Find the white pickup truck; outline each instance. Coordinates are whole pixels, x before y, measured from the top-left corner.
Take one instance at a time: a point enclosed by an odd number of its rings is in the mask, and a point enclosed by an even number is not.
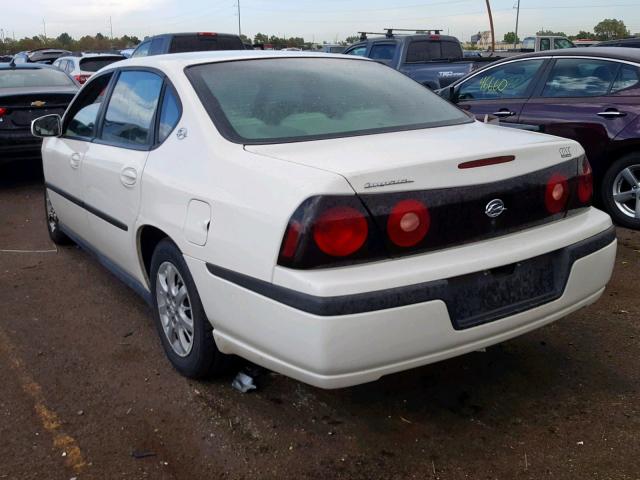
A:
[[[575,44],[565,37],[561,36],[544,35],[540,36],[525,37],[521,48],[498,52],[500,57],[507,57],[525,53],[571,48],[576,48]]]

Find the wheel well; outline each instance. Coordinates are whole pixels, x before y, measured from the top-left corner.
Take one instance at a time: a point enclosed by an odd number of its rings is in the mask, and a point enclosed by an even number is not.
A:
[[[634,153],[640,153],[640,144],[636,143],[632,144],[622,145],[612,149],[606,154],[607,160],[606,162],[602,162],[602,164],[595,167],[594,166],[594,170],[602,177],[606,172],[612,165],[616,161],[625,156]]]
[[[156,246],[164,239],[170,237],[161,230],[155,227],[147,225],[141,228],[139,234],[139,248],[141,261],[148,279],[150,275],[151,261]]]

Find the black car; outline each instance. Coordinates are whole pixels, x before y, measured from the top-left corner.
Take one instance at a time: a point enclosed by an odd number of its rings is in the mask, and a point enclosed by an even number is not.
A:
[[[53,67],[34,63],[20,64],[0,64],[0,164],[8,163],[18,160],[36,159],[40,157],[41,140],[32,136],[30,130],[32,120],[41,116],[49,114],[57,114],[62,115],[78,90],[76,83],[65,73]]]
[[[245,50],[246,48],[240,37],[234,34],[229,34],[209,32],[193,32],[189,33],[177,33],[156,35],[145,40],[136,48],[131,57],[139,57],[173,53],[179,53],[199,51],[230,50]]]
[[[61,49],[41,48],[17,53],[14,57],[15,64],[28,63],[38,63],[50,65],[57,59],[63,56],[71,55],[70,51]]]
[[[619,47],[636,48],[640,48],[640,37],[633,37],[635,38],[620,39],[616,40],[604,41],[593,46],[595,47]]]

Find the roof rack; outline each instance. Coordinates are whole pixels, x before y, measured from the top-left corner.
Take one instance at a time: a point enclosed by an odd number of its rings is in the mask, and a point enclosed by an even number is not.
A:
[[[439,35],[444,29],[412,29],[390,28],[383,28],[387,31],[385,33],[377,32],[371,32],[361,31],[357,33],[360,35],[360,42],[368,39],[367,35],[383,35],[389,38],[394,38],[394,31],[399,32],[409,32],[417,34],[426,34],[430,35],[432,34]]]

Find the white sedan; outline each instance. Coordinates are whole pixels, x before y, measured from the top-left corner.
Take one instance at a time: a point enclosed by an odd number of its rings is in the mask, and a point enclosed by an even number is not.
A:
[[[329,389],[373,381],[385,375],[477,350],[538,328],[598,300],[610,278],[616,252],[616,236],[609,216],[591,207],[592,183],[590,167],[578,142],[480,123],[400,73],[367,59],[322,54],[231,51],[157,56],[114,63],[90,78],[63,116],[43,116],[31,125],[35,135],[46,137],[43,144],[47,220],[50,236],[57,244],[72,240],[96,254],[102,263],[150,302],[164,350],[178,372],[197,378],[222,372],[232,353],[305,382]]]

